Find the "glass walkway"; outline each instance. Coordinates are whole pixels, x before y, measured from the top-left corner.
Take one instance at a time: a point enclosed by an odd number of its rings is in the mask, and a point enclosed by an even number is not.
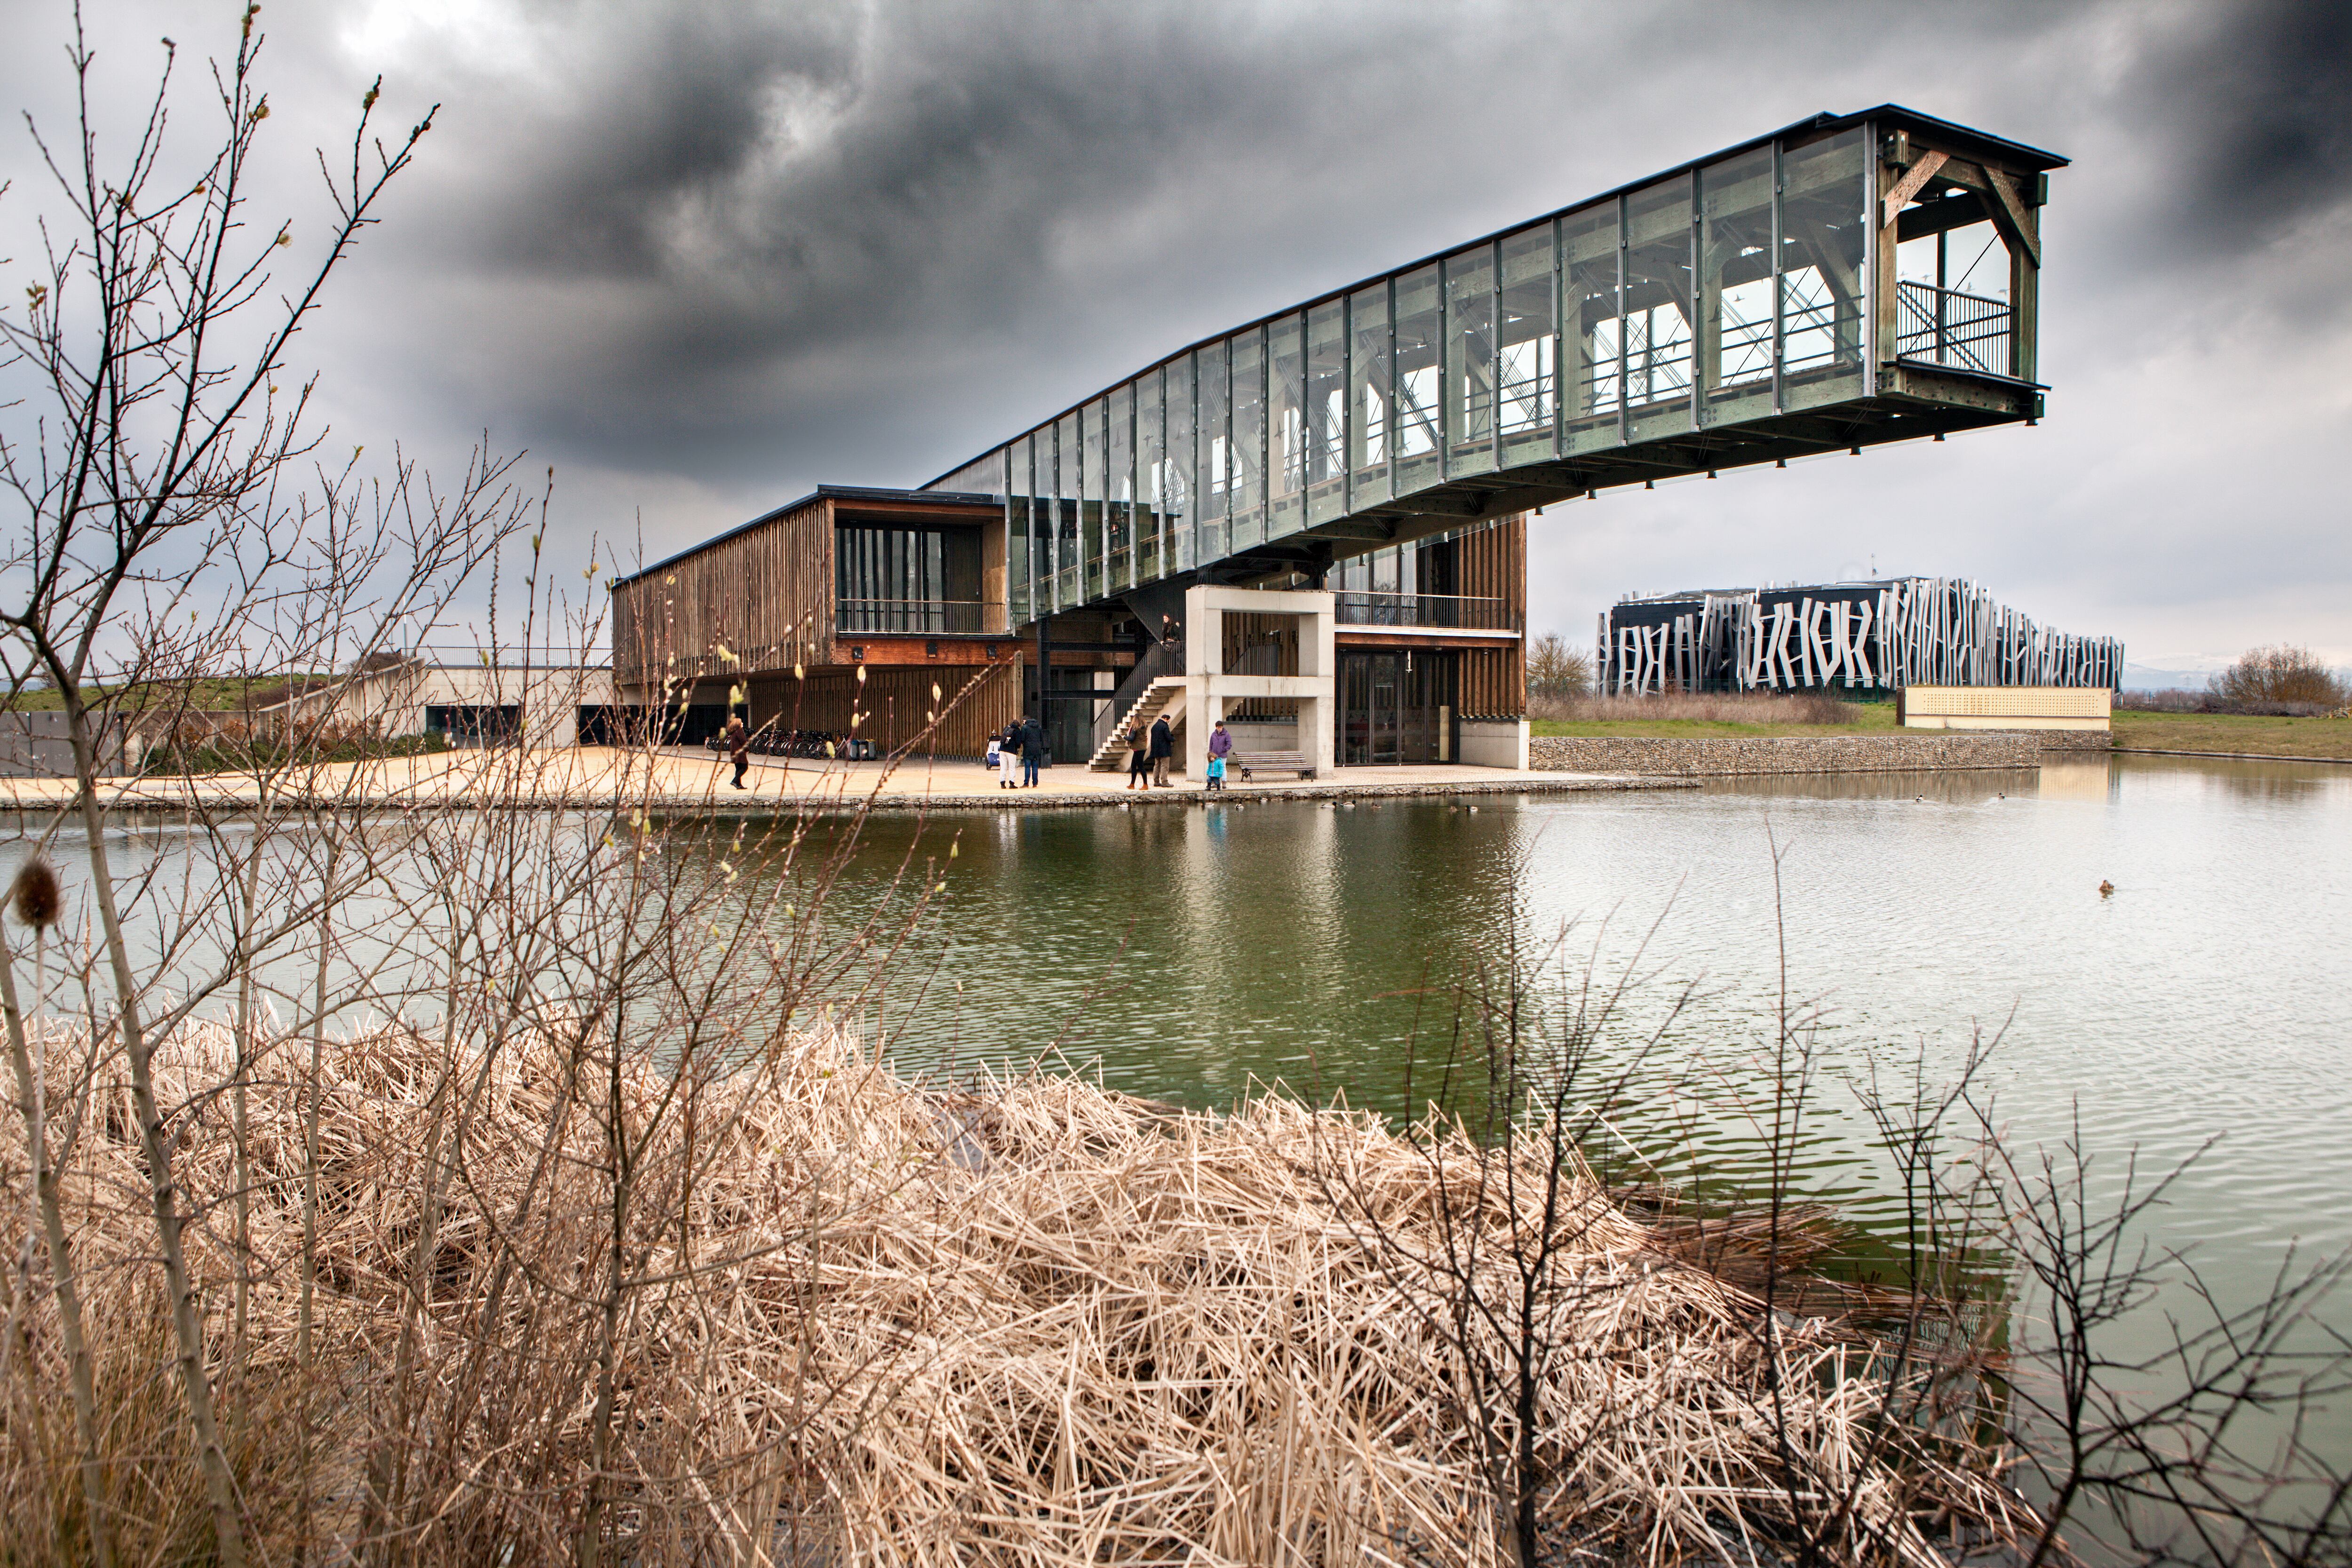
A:
[[[923,487],[1005,500],[1010,619],[1015,628],[1162,584],[1245,584],[1301,574],[1319,583],[1336,560],[1599,490],[2039,416],[2035,353],[2040,210],[2058,156],[1890,105],[1855,114],[1821,116],[1193,344]]]

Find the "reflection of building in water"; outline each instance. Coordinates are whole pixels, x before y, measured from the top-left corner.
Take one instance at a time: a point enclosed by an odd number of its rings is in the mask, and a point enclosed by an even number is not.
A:
[[[2037,794],[2042,798],[2100,802],[2106,802],[2116,791],[2112,764],[2105,757],[2095,761],[2055,761],[2057,753],[2045,753],[2038,772]]]
[[[1519,761],[1524,749],[1525,527],[1547,508],[1602,491],[2038,418],[2038,276],[2052,154],[1893,106],[1804,121],[1182,346],[915,489],[827,488],[614,584],[614,650],[625,700],[691,730],[721,719],[740,681],[755,727],[977,756],[990,731],[1025,712],[1045,730],[1055,763],[1104,761],[1127,724],[1157,717],[1198,731],[1221,712],[1251,728],[1244,744],[1303,766]],[[1225,596],[1270,590],[1318,598],[1316,606],[1251,611]],[[1204,590],[1218,595],[1219,633],[1188,624]],[[1301,638],[1333,654],[1298,665]]]
[[[1600,690],[1611,694],[1740,690],[1783,691],[1822,687],[1888,692],[1920,686],[2116,689],[2123,668],[2124,647],[2117,639],[2071,636],[2046,629],[1965,580],[1899,578],[1879,581],[1697,591],[1623,600],[1601,617],[1596,668]]]

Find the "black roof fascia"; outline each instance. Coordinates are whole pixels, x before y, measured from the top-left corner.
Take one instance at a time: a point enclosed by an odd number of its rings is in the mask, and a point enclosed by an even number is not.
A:
[[[997,497],[964,492],[931,491],[878,487],[854,487],[820,484],[813,493],[777,508],[625,575],[612,578],[607,589],[619,588],[767,523],[780,520],[819,500],[827,499],[873,502],[961,505],[993,509],[1002,504]]]
[[[1874,120],[1896,127],[1933,130],[1939,137],[1975,150],[1998,153],[2005,162],[2022,164],[2040,172],[2068,166],[2069,158],[1889,103],[1844,115],[1825,111],[1554,209],[1370,275],[1197,340],[1118,380],[956,465],[927,482],[937,483],[977,459],[1055,423],[1116,388],[1199,350],[1286,316],[1297,314],[1391,276],[1412,270],[1468,248],[1587,208],[1800,132],[1827,134]]]

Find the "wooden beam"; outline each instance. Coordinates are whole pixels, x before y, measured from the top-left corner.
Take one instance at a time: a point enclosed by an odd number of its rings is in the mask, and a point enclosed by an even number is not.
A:
[[[2041,263],[2038,226],[2024,206],[2009,177],[2000,171],[1987,166],[1984,171],[1997,202],[1988,205],[1990,214],[2011,244],[2019,247],[2038,271]]]
[[[1907,170],[1888,193],[1882,204],[1881,227],[1894,224],[1896,216],[1937,173],[1949,161],[1948,154],[1938,151],[1929,151],[1921,154],[1916,162]]]
[[[1986,220],[1990,216],[1990,205],[1983,197],[1972,192],[1957,196],[1945,197],[1912,205],[1897,215],[1895,227],[1897,242],[1908,242]]]

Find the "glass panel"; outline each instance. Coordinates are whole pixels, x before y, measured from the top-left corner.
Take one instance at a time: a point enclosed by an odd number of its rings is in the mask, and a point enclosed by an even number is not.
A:
[[[1000,448],[969,463],[927,489],[943,492],[958,492],[998,496],[1003,493],[1003,449]]]
[[[1155,581],[1168,574],[1163,550],[1167,537],[1165,503],[1168,491],[1168,467],[1162,421],[1164,370],[1153,370],[1137,384],[1137,445],[1136,579],[1139,584]]]
[[[1235,552],[1258,545],[1264,539],[1265,426],[1265,350],[1264,328],[1251,330],[1230,340],[1233,408],[1231,458],[1232,517],[1228,542],[1229,552]]]
[[[1228,345],[1221,343],[1196,353],[1198,441],[1200,453],[1198,498],[1202,518],[1197,531],[1197,564],[1204,567],[1227,555],[1234,478]]]
[[[1446,280],[1446,474],[1452,476],[1490,472],[1495,465],[1495,364],[1493,247],[1488,245],[1451,257],[1444,263]]]
[[[1613,200],[1571,215],[1560,221],[1566,323],[1562,342],[1568,361],[1563,379],[1569,399],[1564,424],[1566,450],[1571,454],[1612,447],[1620,443],[1620,395],[1623,324],[1619,298],[1620,202]]]
[[[1346,331],[1344,300],[1333,300],[1313,308],[1307,315],[1305,407],[1307,428],[1307,514],[1309,524],[1328,521],[1343,514],[1348,458],[1346,446]]]
[[[1107,460],[1105,447],[1108,422],[1105,400],[1099,398],[1082,410],[1081,433],[1083,443],[1080,476],[1082,500],[1081,530],[1085,565],[1085,599],[1089,602],[1104,597],[1106,591],[1103,571],[1107,548],[1105,517]]]
[[[1549,222],[1505,238],[1500,245],[1501,265],[1497,417],[1505,467],[1554,457],[1558,389],[1558,342],[1555,320],[1554,226]]]
[[[1387,283],[1356,292],[1349,303],[1353,352],[1349,371],[1352,419],[1349,432],[1350,510],[1386,501],[1391,496],[1389,466],[1392,434],[1391,384],[1391,351]]]
[[[1404,496],[1440,483],[1440,297],[1438,268],[1433,263],[1396,279],[1394,300],[1395,330],[1391,363],[1397,409],[1397,446],[1394,468],[1396,495]]]
[[[1624,388],[1629,442],[1689,431],[1692,358],[1692,180],[1685,173],[1628,195],[1623,324]]]
[[[1078,500],[1079,416],[1074,412],[1060,418],[1055,430],[1055,561],[1056,568],[1056,608],[1066,609],[1084,602],[1080,581],[1080,542]]]
[[[1268,539],[1296,533],[1303,524],[1307,446],[1304,382],[1304,317],[1296,313],[1268,328]]]
[[[1108,419],[1106,527],[1108,565],[1108,592],[1118,593],[1132,587],[1133,499],[1135,494],[1134,442],[1134,392],[1131,384],[1114,389],[1108,401]]]
[[[1025,436],[1009,447],[1006,561],[1009,626],[1017,629],[1030,618],[1031,576],[1030,543],[1031,439]]]
[[[1767,145],[1701,170],[1700,285],[1698,360],[1702,423],[1711,424],[1768,416],[1773,409],[1772,149]]]
[[[1869,205],[1864,131],[1855,128],[1807,145],[1783,151],[1779,295],[1783,408],[1794,410],[1864,395],[1864,224]]]
[[[1188,356],[1171,364],[1167,369],[1168,488],[1164,496],[1173,549],[1168,571],[1190,570],[1195,563],[1194,521],[1192,503],[1197,490],[1192,393],[1192,359]]]

